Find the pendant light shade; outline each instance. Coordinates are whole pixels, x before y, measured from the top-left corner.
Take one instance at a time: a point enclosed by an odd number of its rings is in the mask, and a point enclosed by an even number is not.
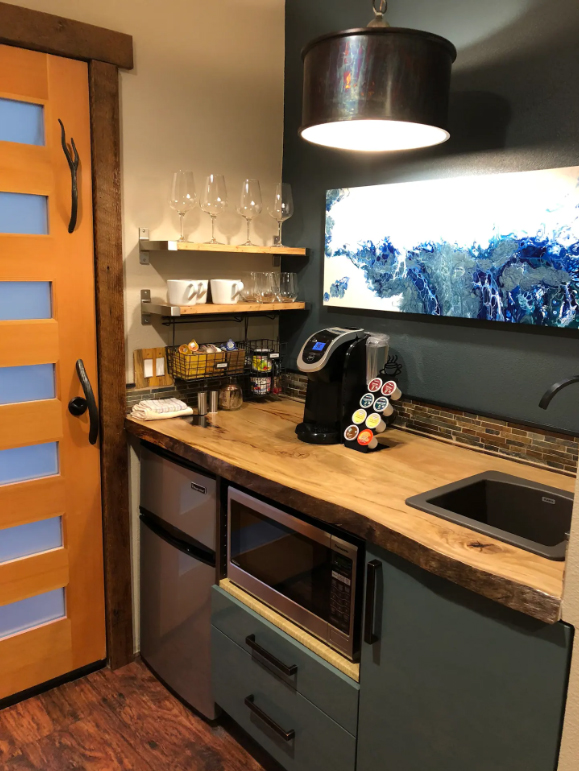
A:
[[[375,152],[412,149],[440,144],[449,138],[447,123],[451,68],[456,58],[456,49],[448,40],[436,35],[416,30],[383,26],[373,26],[325,35],[309,43],[302,53],[304,64],[304,85],[301,136],[312,143],[340,149]]]

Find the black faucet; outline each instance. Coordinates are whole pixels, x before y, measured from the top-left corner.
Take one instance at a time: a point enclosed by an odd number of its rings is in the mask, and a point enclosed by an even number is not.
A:
[[[560,391],[570,385],[579,381],[579,375],[564,380],[551,386],[543,395],[539,404],[539,407],[546,410],[554,396]]]

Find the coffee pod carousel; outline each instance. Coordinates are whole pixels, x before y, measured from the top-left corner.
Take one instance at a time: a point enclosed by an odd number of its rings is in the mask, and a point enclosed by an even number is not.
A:
[[[343,431],[343,444],[348,448],[364,453],[375,452],[388,446],[378,442],[377,436],[384,433],[395,417],[395,410],[392,402],[398,401],[403,394],[394,380],[385,380],[378,377],[372,379],[368,384],[366,392],[361,395],[359,400],[350,416],[350,422]]]

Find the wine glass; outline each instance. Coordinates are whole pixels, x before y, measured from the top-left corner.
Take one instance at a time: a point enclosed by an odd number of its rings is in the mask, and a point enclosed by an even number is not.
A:
[[[298,281],[296,273],[289,273],[283,272],[279,274],[279,293],[278,295],[281,302],[286,302],[288,303],[296,301],[298,296]]]
[[[180,219],[180,242],[185,241],[184,232],[184,220],[185,214],[195,206],[197,199],[193,172],[180,170],[174,173],[172,183],[169,204],[172,209],[178,212]]]
[[[201,198],[200,206],[203,212],[209,214],[211,221],[211,240],[205,243],[212,244],[219,244],[215,237],[215,221],[218,214],[224,211],[227,205],[227,192],[224,175],[212,175],[207,177]]]
[[[291,217],[294,213],[294,205],[291,185],[287,183],[277,183],[273,206],[268,211],[269,215],[278,222],[278,233],[274,238],[274,246],[278,247],[282,247],[282,223]]]
[[[250,239],[250,226],[251,220],[259,215],[262,210],[262,199],[259,181],[255,179],[246,179],[242,187],[241,201],[238,213],[246,219],[247,227],[247,240],[243,245],[248,247],[253,245]]]

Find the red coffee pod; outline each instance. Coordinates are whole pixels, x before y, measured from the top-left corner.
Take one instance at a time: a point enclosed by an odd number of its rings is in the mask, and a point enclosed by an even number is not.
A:
[[[368,389],[371,393],[375,393],[380,391],[382,387],[383,383],[383,381],[379,378],[373,378],[368,385]]]
[[[366,446],[370,449],[375,448],[378,444],[377,440],[374,435],[373,431],[366,429],[359,433],[357,441],[362,446]]]
[[[395,381],[387,381],[383,386],[381,390],[383,396],[389,397],[390,399],[395,401],[401,398],[402,393]]]

